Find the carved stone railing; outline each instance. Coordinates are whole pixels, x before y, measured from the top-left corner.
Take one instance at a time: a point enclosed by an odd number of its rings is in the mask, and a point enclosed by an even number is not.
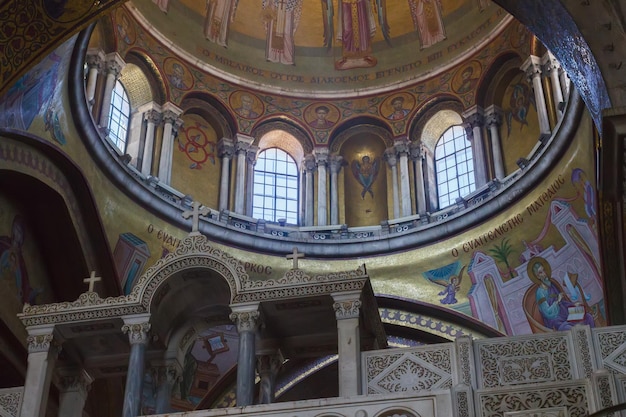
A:
[[[14,387],[10,388],[0,389],[0,416],[5,417],[15,417],[19,416],[23,399],[23,395],[24,387]]]

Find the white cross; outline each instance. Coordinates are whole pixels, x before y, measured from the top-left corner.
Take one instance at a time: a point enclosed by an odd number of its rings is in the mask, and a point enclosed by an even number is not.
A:
[[[293,259],[293,268],[291,269],[298,269],[298,259],[300,258],[304,258],[304,253],[299,253],[297,247],[294,247],[293,250],[292,254],[285,255],[287,259]]]
[[[95,271],[91,271],[91,273],[90,277],[83,280],[83,282],[89,285],[89,289],[88,292],[93,292],[95,284],[95,283],[101,281],[101,277],[96,277],[96,273]]]
[[[199,221],[199,215],[206,216],[210,214],[210,210],[207,206],[200,209],[201,203],[196,201],[194,201],[192,205],[192,211],[186,211],[182,213],[183,218],[187,219],[192,216],[192,229],[191,233],[198,233]]]

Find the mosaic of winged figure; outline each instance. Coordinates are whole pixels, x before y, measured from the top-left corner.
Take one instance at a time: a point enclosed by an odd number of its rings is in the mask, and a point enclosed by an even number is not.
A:
[[[374,194],[371,188],[378,175],[380,164],[380,158],[376,158],[372,161],[369,155],[362,156],[360,163],[358,160],[353,160],[351,164],[352,173],[356,179],[363,188],[361,194],[363,200],[368,192],[374,199]]]

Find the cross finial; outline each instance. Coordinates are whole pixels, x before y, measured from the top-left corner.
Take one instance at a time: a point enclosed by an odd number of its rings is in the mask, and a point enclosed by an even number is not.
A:
[[[292,259],[293,261],[293,265],[292,269],[299,269],[298,266],[298,259],[300,258],[304,258],[304,253],[299,253],[297,247],[293,247],[293,251],[292,254],[285,255],[287,259]]]
[[[91,271],[90,277],[84,279],[83,282],[89,285],[88,293],[89,292],[93,292],[94,290],[95,283],[101,281],[101,277],[96,277],[96,273],[95,271]]]
[[[205,216],[209,215],[210,211],[209,207],[204,207],[200,210],[201,203],[195,200],[192,205],[192,210],[189,210],[182,213],[183,218],[187,219],[192,216],[192,229],[191,234],[198,234],[199,220],[199,215]]]

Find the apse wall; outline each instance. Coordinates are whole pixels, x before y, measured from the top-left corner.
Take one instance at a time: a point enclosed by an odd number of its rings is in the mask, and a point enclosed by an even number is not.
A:
[[[296,245],[305,255],[299,266],[311,273],[353,269],[365,262],[375,293],[393,298],[434,305],[452,311],[462,320],[481,322],[502,333],[517,334],[546,331],[535,324],[541,320],[532,291],[536,276],[529,261],[537,257],[545,259],[555,280],[583,304],[598,327],[606,321],[599,259],[594,192],[593,125],[577,94],[573,92],[569,100],[565,118],[557,126],[556,133],[546,147],[505,191],[471,209],[454,213],[448,221],[426,225],[417,233],[362,242],[320,242],[263,237],[215,222],[202,221],[200,230],[211,238],[216,246],[242,261],[253,279],[280,278],[293,264],[284,258]],[[24,131],[48,141],[79,166],[91,189],[115,261],[120,288],[128,290],[141,272],[165,254],[174,250],[190,229],[191,221],[182,219],[181,214],[188,207],[163,198],[133,177],[127,161],[104,141],[85,105],[83,62],[89,39],[86,35],[70,41],[23,78],[2,100],[2,128]],[[381,310],[384,322],[425,330],[452,339],[464,329],[397,309]],[[20,210],[3,210],[0,235],[10,237],[12,221]],[[1,158],[3,168],[14,155],[3,139]],[[24,258],[25,267],[34,271],[37,254],[26,251]],[[207,163],[208,172],[217,172],[218,158],[215,165]],[[511,95],[505,88],[500,101]],[[212,197],[205,204],[215,204],[216,198]],[[187,120],[192,124],[197,116],[189,116]],[[217,186],[207,185],[206,194]]]

